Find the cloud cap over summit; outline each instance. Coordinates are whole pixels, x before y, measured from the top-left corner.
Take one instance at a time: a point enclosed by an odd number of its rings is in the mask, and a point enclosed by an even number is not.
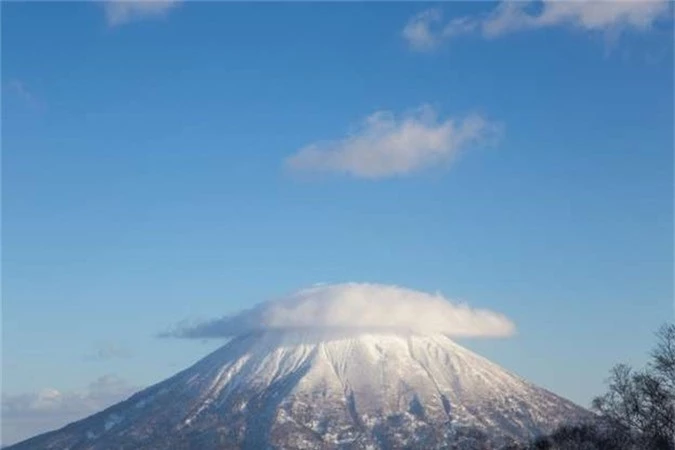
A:
[[[296,292],[281,299],[264,303],[238,314],[207,321],[189,324],[182,323],[161,336],[198,339],[236,336],[253,331],[295,328],[357,330],[401,330],[425,333],[443,334],[452,337],[505,337],[514,334],[515,326],[511,320],[499,313],[486,309],[474,308],[465,303],[452,301],[439,293],[433,294],[390,285],[355,283],[316,285]]]

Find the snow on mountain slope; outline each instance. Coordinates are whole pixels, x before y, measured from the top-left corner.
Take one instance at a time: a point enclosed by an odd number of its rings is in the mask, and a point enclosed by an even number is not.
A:
[[[292,448],[321,449],[354,448],[494,448],[510,440],[524,440],[551,429],[561,422],[588,417],[585,410],[545,390],[536,387],[455,343],[443,335],[394,332],[296,330],[271,330],[239,336],[186,370],[102,412],[53,432],[45,434],[10,447],[14,450],[35,449],[241,449]]]

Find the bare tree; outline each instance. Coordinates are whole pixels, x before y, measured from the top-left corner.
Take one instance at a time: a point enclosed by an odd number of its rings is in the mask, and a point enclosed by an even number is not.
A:
[[[652,365],[653,369],[672,392],[675,391],[675,325],[668,324],[661,327],[657,334],[657,345],[655,349],[652,353]]]
[[[610,372],[607,392],[593,400],[592,407],[598,414],[598,420],[593,423],[562,426],[550,435],[539,438],[526,449],[535,450],[675,450],[675,324],[665,324],[656,332],[657,342],[651,354],[651,360],[644,370],[635,370],[624,364],[616,365]]]
[[[653,359],[644,370],[636,371],[621,363],[613,368],[609,379],[608,392],[593,400],[593,407],[612,428],[612,433],[621,435],[623,441],[627,444],[627,448],[663,450],[675,450],[675,324],[666,324],[657,333],[657,344],[651,355]]]

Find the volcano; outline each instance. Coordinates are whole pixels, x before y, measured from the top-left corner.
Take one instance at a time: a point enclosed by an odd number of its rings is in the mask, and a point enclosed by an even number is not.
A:
[[[590,416],[586,410],[546,390],[537,387],[459,345],[445,335],[397,331],[337,330],[293,328],[253,331],[240,335],[187,369],[101,412],[67,426],[9,447],[13,450],[38,449],[81,450],[142,449],[383,449],[498,448],[509,443],[529,440],[564,423],[576,421]]]

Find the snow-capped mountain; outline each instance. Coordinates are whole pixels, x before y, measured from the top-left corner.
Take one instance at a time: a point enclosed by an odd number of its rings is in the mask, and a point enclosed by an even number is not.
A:
[[[309,328],[253,332],[239,336],[189,368],[162,382],[137,393],[127,400],[59,430],[41,435],[10,447],[14,450],[35,449],[106,449],[297,449],[496,448],[512,440],[527,440],[562,423],[588,417],[587,411],[570,402],[527,382],[457,344],[444,335],[386,331],[320,331]]]

